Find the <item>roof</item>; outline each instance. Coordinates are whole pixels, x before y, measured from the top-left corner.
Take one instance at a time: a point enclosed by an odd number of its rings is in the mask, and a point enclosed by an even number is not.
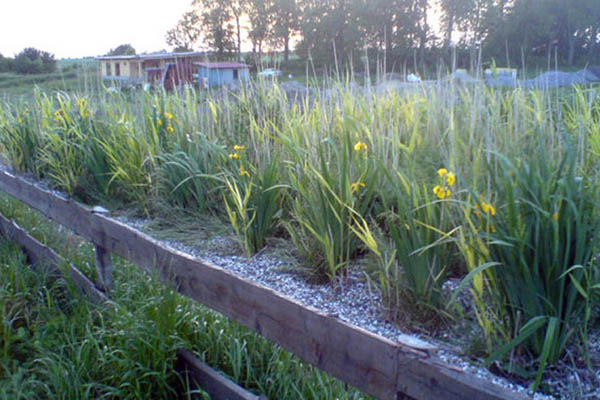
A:
[[[239,69],[241,68],[246,69],[250,67],[249,65],[241,63],[235,62],[195,62],[194,65],[196,65],[210,69]]]
[[[132,55],[108,56],[100,56],[95,59],[102,60],[131,60],[135,59],[142,60],[154,59],[173,58],[179,58],[199,56],[204,56],[207,54],[203,52],[165,52],[161,53],[155,53]]]

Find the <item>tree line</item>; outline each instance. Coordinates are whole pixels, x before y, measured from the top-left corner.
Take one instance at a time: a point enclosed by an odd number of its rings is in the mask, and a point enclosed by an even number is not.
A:
[[[310,59],[319,64],[337,63],[343,65],[359,61],[365,53],[384,59],[389,66],[408,62],[437,64],[442,60],[450,61],[453,54],[469,55],[473,58],[495,59],[499,64],[520,65],[530,60],[557,60],[562,66],[600,62],[600,1],[596,0],[233,0],[227,1],[193,0],[190,10],[183,15],[177,25],[167,32],[167,43],[179,50],[189,50],[198,46],[213,52],[221,59],[239,58],[241,54],[241,42],[247,37],[252,45],[253,54],[260,56],[267,50],[281,51],[287,62],[294,41],[296,54],[304,60]],[[459,63],[465,63],[466,57],[459,57]]]
[[[29,74],[50,73],[56,71],[56,61],[53,54],[30,47],[24,49],[13,58],[5,57],[0,54],[0,72],[6,72],[10,71],[22,74]]]

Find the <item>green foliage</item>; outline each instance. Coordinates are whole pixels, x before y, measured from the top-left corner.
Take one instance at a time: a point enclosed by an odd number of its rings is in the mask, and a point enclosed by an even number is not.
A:
[[[540,146],[540,150],[515,162],[500,156],[497,170],[492,170],[491,188],[497,207],[485,201],[483,195],[474,208],[466,205],[465,218],[471,228],[470,248],[478,253],[481,266],[474,265],[473,253],[465,252],[472,273],[467,277],[467,281],[478,277],[475,287],[481,313],[480,319],[487,333],[494,336],[490,343],[496,347],[497,340],[508,343],[496,350],[489,358],[489,362],[501,358],[515,348],[533,355],[539,365],[534,389],[538,387],[543,372],[547,365],[557,362],[575,335],[586,331],[590,313],[590,298],[594,283],[598,281],[598,268],[593,259],[597,247],[598,231],[597,195],[594,184],[588,178],[578,176],[572,152],[567,148],[557,161]]]
[[[56,69],[56,61],[53,54],[33,48],[26,48],[16,55],[12,64],[12,68],[16,72],[22,74],[37,74],[54,72]]]
[[[40,124],[42,131],[41,138],[42,142],[37,161],[37,169],[44,172],[39,175],[50,177],[56,186],[71,195],[82,188],[83,179],[87,172],[83,161],[84,155],[82,148],[83,144],[87,139],[87,131],[84,127],[85,123],[81,118],[81,114],[76,114],[72,108],[72,100],[66,96],[58,95],[55,99],[44,96],[39,97],[38,106],[42,111]]]
[[[108,56],[112,56],[131,55],[135,55],[136,51],[134,47],[130,44],[122,44],[111,50],[105,55]]]
[[[171,46],[175,47],[175,51],[192,51],[193,48],[199,37],[202,32],[198,25],[199,21],[199,18],[197,14],[193,12],[185,12],[174,28],[167,31],[166,38],[166,42]]]
[[[16,115],[12,115],[8,109],[0,108],[0,129],[3,133],[0,137],[0,141],[8,159],[12,166],[19,172],[36,171],[36,155],[41,146],[41,138],[38,131],[37,120],[33,110],[24,105]]]
[[[326,277],[332,281],[346,268],[349,261],[357,255],[360,249],[360,241],[352,229],[355,213],[360,216],[367,215],[373,203],[379,176],[379,167],[376,160],[369,154],[369,145],[364,142],[353,143],[351,134],[343,132],[338,140],[326,139],[317,146],[318,156],[315,167],[306,161],[293,165],[290,172],[291,186],[295,193],[292,209],[293,223],[286,223],[286,228],[294,241],[313,277],[319,279]]]
[[[163,398],[175,398],[175,386],[180,384],[180,378],[172,371],[176,351],[184,342],[171,334],[184,321],[181,314],[174,314],[175,294],[160,290],[148,294],[147,302],[135,310],[113,305],[95,308],[74,293],[64,280],[47,274],[38,266],[36,271],[24,264],[25,257],[16,247],[3,241],[1,245],[2,251],[0,289],[0,348],[4,349],[0,355],[0,398],[15,398],[29,392],[31,398],[94,398],[103,397],[140,398],[157,395]]]
[[[424,321],[437,313],[439,317],[445,313],[442,285],[446,282],[452,255],[452,235],[456,229],[450,230],[451,225],[452,211],[448,209],[452,204],[449,197],[439,201],[430,187],[399,173],[395,175],[387,175],[390,180],[389,188],[394,191],[395,203],[388,205],[390,211],[385,213],[385,228],[391,240],[391,254],[384,257],[374,275],[381,284],[388,308],[396,319],[401,318],[395,312],[408,307],[421,313]]]
[[[3,56],[4,55],[0,54],[0,72],[5,72],[9,71],[13,68],[12,64],[12,60]]]
[[[236,146],[237,150],[230,156],[237,155],[241,158],[231,157],[236,166],[233,172],[224,178],[225,189],[224,200],[229,220],[236,233],[243,248],[248,256],[252,256],[265,246],[267,236],[273,233],[277,217],[281,215],[281,208],[283,196],[283,188],[280,184],[279,167],[277,158],[265,163],[261,167],[257,167],[247,162],[243,154],[246,149],[242,146]]]
[[[231,22],[233,16],[232,9],[219,3],[208,0],[194,0],[191,4],[200,6],[202,12],[197,20],[192,26],[198,22],[198,27],[204,35],[205,45],[211,50],[215,51],[218,59],[223,59],[224,56],[233,53],[236,47],[234,40],[234,28]]]
[[[173,206],[202,214],[218,211],[215,203],[218,199],[218,183],[215,178],[219,173],[217,167],[222,164],[225,157],[225,151],[216,141],[208,139],[205,135],[198,133],[189,136],[188,141],[179,146],[179,150],[158,155],[159,166],[158,177],[158,192],[154,200],[159,202],[163,199]]]

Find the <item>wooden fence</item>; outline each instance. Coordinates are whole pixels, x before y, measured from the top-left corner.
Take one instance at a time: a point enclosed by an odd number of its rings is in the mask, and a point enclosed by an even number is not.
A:
[[[167,247],[147,235],[108,216],[44,189],[22,178],[0,170],[0,189],[68,228],[96,245],[100,281],[102,285],[110,287],[111,281],[107,252],[113,252],[149,271],[157,271],[161,279],[172,284],[179,292],[196,300],[270,339],[306,361],[368,394],[383,400],[398,400],[406,395],[416,399],[462,400],[467,399],[521,399],[526,397],[448,365],[438,358],[433,351],[389,340],[325,314],[313,308],[302,305],[290,298],[188,254]]]
[[[189,384],[192,399],[204,399],[202,393],[194,390],[200,389],[210,395],[211,399],[218,400],[268,400],[263,396],[258,396],[244,389],[198,359],[189,351],[185,349],[178,349],[175,370],[179,372]],[[9,239],[21,245],[29,260],[34,266],[40,265],[55,276],[64,277],[63,272],[59,266],[66,262],[50,248],[39,242],[13,221],[8,220],[5,216],[0,213],[0,234]],[[73,265],[69,263],[68,272],[76,287],[87,299],[96,304],[111,301],[108,296],[97,288],[95,284]]]

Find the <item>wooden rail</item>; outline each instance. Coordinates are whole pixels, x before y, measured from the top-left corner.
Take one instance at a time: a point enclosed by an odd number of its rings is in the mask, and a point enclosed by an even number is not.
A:
[[[396,400],[405,395],[418,399],[462,400],[467,399],[521,399],[526,397],[449,366],[428,350],[389,340],[325,314],[313,308],[304,306],[290,298],[183,252],[168,248],[146,234],[87,207],[53,193],[8,172],[0,171],[0,189],[29,205],[105,250],[115,253],[150,271],[157,271],[162,279],[173,284],[178,291],[200,302],[268,338],[310,363],[366,393],[384,400]]]
[[[32,237],[23,229],[14,222],[7,219],[4,215],[0,214],[0,234],[22,246],[30,262],[36,265],[42,265],[48,268],[54,274],[62,276],[62,272],[59,265],[65,262],[50,248],[44,245]],[[74,266],[69,263],[69,271],[74,283],[78,290],[84,294],[90,301],[96,304],[109,301],[109,298],[102,292],[97,289],[93,282]]]
[[[266,400],[265,396],[257,396],[239,386],[195,357],[191,352],[185,349],[180,349],[177,353],[177,357],[174,369],[187,379],[190,389],[201,389],[209,394],[212,400]],[[13,221],[0,214],[0,234],[22,246],[30,262],[34,265],[40,265],[48,269],[56,276],[64,276],[59,266],[66,262],[52,250],[35,239]],[[95,304],[110,301],[107,295],[95,287],[94,283],[90,280],[73,265],[69,265],[69,270],[77,289]],[[204,399],[201,393],[193,393],[191,399]]]
[[[225,377],[204,363],[200,361],[190,352],[182,348],[178,353],[176,369],[186,376],[191,384],[196,385],[200,387],[209,394],[211,399],[236,400],[269,400],[264,396],[258,396],[250,393]],[[204,399],[201,395],[191,398]]]

